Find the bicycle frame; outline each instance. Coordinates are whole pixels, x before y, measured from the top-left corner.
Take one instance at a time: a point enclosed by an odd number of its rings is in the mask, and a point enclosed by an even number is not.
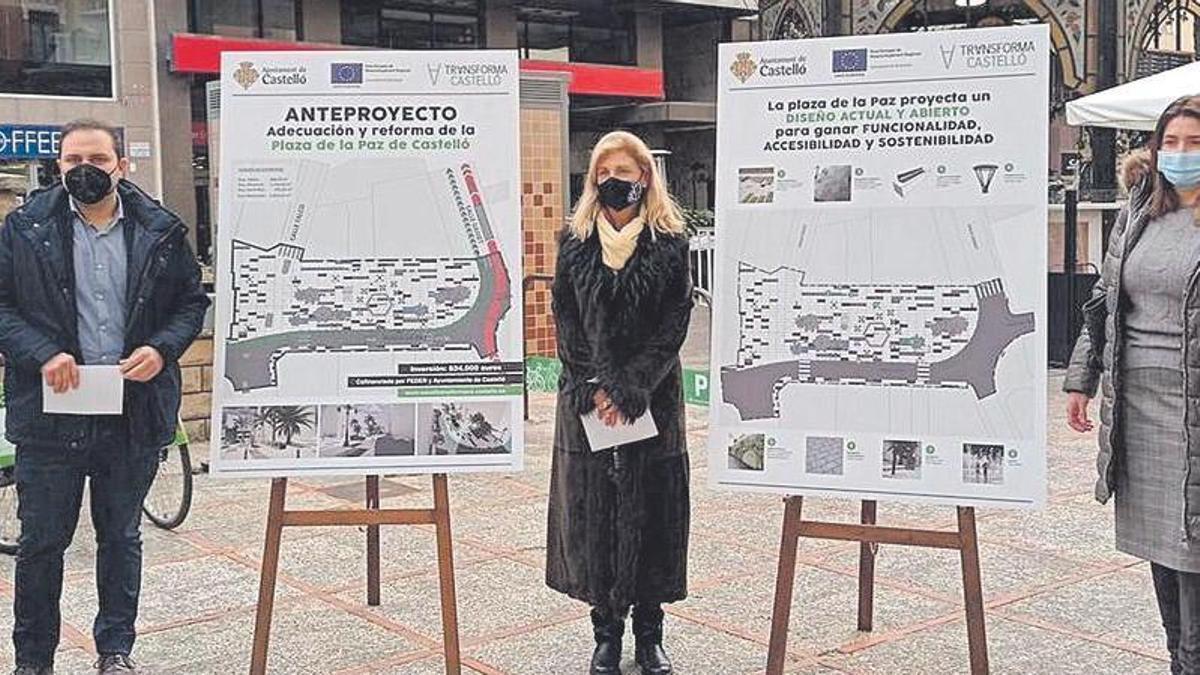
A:
[[[16,453],[16,448],[4,438],[3,431],[5,427],[5,416],[4,391],[3,384],[0,382],[0,470],[10,468],[15,465]]]

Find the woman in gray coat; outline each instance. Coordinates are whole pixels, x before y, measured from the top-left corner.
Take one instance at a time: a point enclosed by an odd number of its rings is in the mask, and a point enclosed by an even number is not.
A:
[[[1150,561],[1153,580],[1175,674],[1200,675],[1200,289],[1197,284],[1200,269],[1200,95],[1174,101],[1161,116],[1147,150],[1127,158],[1123,172],[1131,201],[1114,228],[1100,278],[1084,308],[1085,327],[1073,354],[1064,388],[1068,393],[1068,424],[1081,433],[1094,429],[1087,411],[1090,400],[1101,388],[1099,475],[1095,494],[1102,503],[1115,494],[1116,547],[1123,552]]]

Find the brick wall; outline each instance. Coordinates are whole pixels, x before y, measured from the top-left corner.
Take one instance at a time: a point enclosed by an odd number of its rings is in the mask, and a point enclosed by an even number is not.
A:
[[[183,392],[180,416],[192,441],[203,441],[209,439],[211,408],[211,398],[213,374],[213,343],[212,336],[198,338],[180,359]]]
[[[557,249],[556,237],[567,217],[564,180],[566,151],[564,147],[566,110],[546,108],[523,108],[521,112],[521,192],[524,272],[526,276],[542,274],[554,275]],[[549,285],[543,282],[535,282],[528,285],[525,297],[525,341],[527,354],[550,356],[555,354],[555,332],[550,308]]]

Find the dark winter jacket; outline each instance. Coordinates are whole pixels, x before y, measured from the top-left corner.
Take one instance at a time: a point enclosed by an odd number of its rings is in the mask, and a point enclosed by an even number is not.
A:
[[[567,233],[561,240],[552,300],[563,372],[560,379],[548,515],[546,581],[550,587],[582,601],[620,611],[633,604],[674,602],[686,598],[689,527],[689,477],[679,352],[687,332],[692,304],[687,240],[679,236],[656,234],[647,229],[640,235],[635,253],[618,273],[604,265],[597,234],[582,242]],[[603,388],[626,419],[652,414],[659,436],[620,447],[621,464],[613,452],[592,453],[579,417],[593,410],[596,390]]]
[[[8,215],[0,232],[0,351],[6,358],[7,439],[19,446],[55,446],[78,447],[89,442],[93,427],[89,417],[43,413],[41,365],[60,352],[72,354],[79,365],[84,365],[78,334],[73,255],[73,216],[65,188],[57,186],[34,194],[23,206]],[[181,380],[178,360],[200,331],[209,302],[202,288],[199,266],[187,242],[185,225],[169,210],[124,179],[118,185],[126,220],[124,230],[128,255],[127,311],[124,358],[140,346],[152,346],[164,357],[164,368],[150,383],[125,382],[124,416],[132,443],[140,447],[162,447],[170,443],[176,428],[181,396]]]
[[[1122,280],[1125,261],[1149,223],[1150,183],[1147,179],[1148,166],[1136,158],[1126,164],[1126,185],[1132,185],[1129,205],[1120,214],[1112,232],[1100,277],[1083,307],[1084,327],[1073,352],[1064,387],[1065,391],[1083,393],[1093,398],[1099,389],[1101,394],[1098,473],[1095,496],[1103,504],[1114,494],[1116,483],[1115,473],[1123,452],[1120,422],[1122,414],[1122,371],[1121,360],[1125,335],[1124,325],[1126,306],[1122,299]],[[1186,399],[1185,419],[1178,420],[1186,435],[1188,458],[1185,482],[1178,488],[1184,490],[1185,513],[1181,514],[1181,529],[1188,540],[1200,539],[1200,290],[1197,285],[1200,268],[1190,273],[1184,305],[1184,333],[1182,342]]]
[[[579,416],[591,412],[596,391],[603,388],[625,419],[635,419],[650,410],[660,435],[629,447],[629,451],[664,457],[684,454],[686,446],[680,349],[686,337],[692,306],[687,240],[683,237],[652,232],[648,226],[640,236],[636,251],[622,270],[615,272],[603,264],[599,237],[595,232],[584,242],[567,233],[561,238],[552,296],[552,307],[557,328],[558,357],[562,363],[554,447],[571,452],[590,452]]]

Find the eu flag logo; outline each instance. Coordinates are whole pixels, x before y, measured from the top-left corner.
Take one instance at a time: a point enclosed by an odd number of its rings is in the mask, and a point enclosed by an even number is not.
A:
[[[363,63],[333,63],[331,66],[331,83],[336,84],[359,84],[363,83]]]
[[[865,72],[868,68],[868,49],[858,49],[834,50],[832,68],[834,73]]]

